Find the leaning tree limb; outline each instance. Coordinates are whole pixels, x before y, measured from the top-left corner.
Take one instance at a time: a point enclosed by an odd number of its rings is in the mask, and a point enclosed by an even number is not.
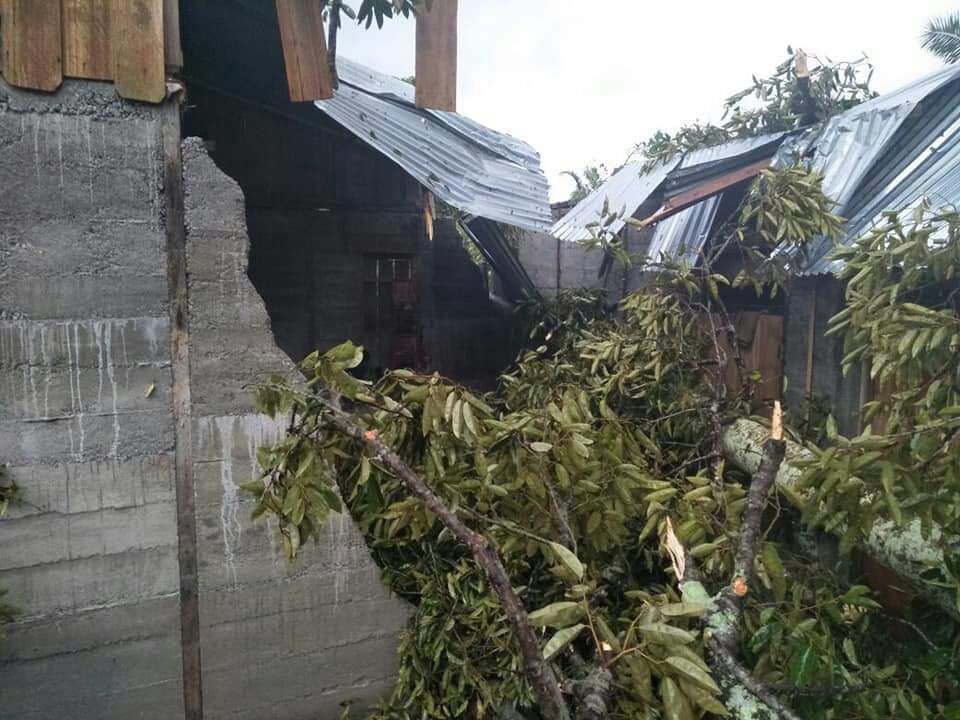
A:
[[[940,526],[935,523],[924,534],[921,519],[915,518],[902,526],[891,520],[879,519],[875,521],[865,540],[863,547],[866,554],[889,567],[922,591],[924,599],[960,621],[955,592],[951,590],[932,586],[924,581],[922,574],[930,568],[943,568],[946,553],[960,550],[960,539],[945,534]],[[747,419],[741,419],[729,426],[723,436],[723,451],[727,460],[746,472],[755,473],[762,461],[764,443],[769,430],[760,423]],[[787,440],[785,461],[776,474],[775,485],[791,503],[802,505],[804,499],[795,488],[803,472],[793,463],[812,458],[813,454],[797,443]]]
[[[798,716],[767,686],[755,678],[739,661],[738,640],[745,600],[751,589],[757,544],[760,537],[763,513],[785,455],[786,445],[783,439],[782,415],[779,404],[775,406],[773,427],[764,442],[760,461],[751,481],[734,563],[734,574],[731,582],[711,598],[699,580],[694,561],[687,554],[668,521],[667,544],[680,585],[684,602],[705,603],[707,607],[705,639],[710,664],[716,673],[724,690],[727,708],[737,720],[799,720]]]
[[[590,670],[586,677],[577,683],[578,706],[574,720],[606,720],[609,716],[608,702],[613,686],[613,677],[611,671],[603,665],[595,665]]]
[[[544,657],[535,632],[524,607],[512,585],[498,553],[485,536],[472,530],[457,515],[403,460],[381,441],[376,431],[362,429],[348,414],[325,401],[326,414],[330,423],[335,429],[359,442],[366,447],[372,459],[395,474],[410,493],[422,501],[457,539],[469,549],[474,559],[482,568],[512,627],[521,651],[525,674],[533,689],[539,704],[538,709],[545,720],[569,720],[569,713],[553,670]]]

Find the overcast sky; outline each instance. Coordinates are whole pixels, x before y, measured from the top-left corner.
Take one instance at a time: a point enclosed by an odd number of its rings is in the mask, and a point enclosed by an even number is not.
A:
[[[875,66],[873,86],[885,93],[941,65],[920,47],[919,36],[927,18],[957,9],[957,0],[862,1],[840,0],[738,0],[726,3],[704,0],[679,0],[649,3],[638,0],[460,0],[458,110],[478,121],[529,142],[540,152],[553,200],[566,199],[573,183],[560,172],[602,162],[612,168],[623,162],[630,148],[659,128],[671,131],[689,121],[719,121],[724,98],[750,84],[751,75],[766,76],[786,57],[787,44],[839,61],[867,54]],[[414,21],[398,21],[368,32],[345,26],[339,47],[343,55],[397,77],[414,74]]]

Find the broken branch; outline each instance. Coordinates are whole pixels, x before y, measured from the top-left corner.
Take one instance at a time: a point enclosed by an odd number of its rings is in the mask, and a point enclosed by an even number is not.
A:
[[[946,589],[936,587],[924,582],[922,574],[931,568],[944,566],[946,550],[958,544],[957,538],[946,536],[939,525],[933,522],[927,532],[923,531],[922,520],[916,518],[902,525],[888,519],[876,519],[862,546],[866,554],[894,570],[897,574],[923,590],[924,599],[959,620],[960,612],[957,607],[955,594]],[[764,444],[769,430],[759,423],[742,418],[728,427],[723,436],[723,451],[727,460],[746,472],[755,473],[761,465]],[[785,460],[776,473],[775,484],[792,503],[802,502],[795,488],[803,472],[792,463],[812,458],[813,454],[797,443],[787,440],[785,444]]]
[[[755,679],[738,660],[738,635],[743,613],[743,603],[752,582],[753,566],[765,505],[784,457],[786,445],[783,439],[782,410],[779,401],[774,407],[773,430],[766,441],[759,466],[751,481],[734,568],[734,579],[711,600],[697,577],[695,561],[687,555],[668,520],[666,545],[679,580],[684,601],[698,602],[709,601],[710,607],[706,619],[707,630],[705,636],[711,665],[719,677],[727,697],[727,706],[739,720],[759,720],[770,717],[785,720],[799,720],[798,716],[767,687]]]
[[[486,537],[468,527],[447,505],[405,462],[381,441],[376,431],[365,431],[353,421],[349,415],[324,401],[330,423],[340,432],[363,444],[375,461],[395,474],[410,493],[422,501],[425,505],[457,539],[469,549],[475,560],[482,568],[512,627],[521,651],[525,674],[538,699],[540,712],[545,720],[568,720],[569,715],[553,670],[544,658],[535,632],[524,607],[515,591],[499,556]]]

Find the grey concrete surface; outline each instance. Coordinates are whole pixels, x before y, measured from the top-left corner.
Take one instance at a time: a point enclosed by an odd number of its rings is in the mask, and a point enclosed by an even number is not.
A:
[[[342,702],[350,701],[359,709],[388,692],[397,669],[396,640],[408,617],[409,608],[385,588],[362,537],[349,516],[331,516],[320,543],[304,548],[295,564],[286,562],[274,524],[249,521],[251,506],[237,487],[257,476],[256,449],[280,435],[282,425],[253,411],[250,385],[276,374],[297,378],[292,360],[276,346],[266,307],[247,275],[250,242],[246,230],[244,198],[240,187],[214,164],[199,141],[189,138],[183,145],[186,209],[194,471],[200,593],[200,635],[203,664],[204,712],[206,718],[271,718],[324,720],[339,717]]]
[[[182,718],[180,637],[170,381],[165,241],[160,144],[160,109],[119,102],[111,85],[70,81],[55,95],[21,92],[0,84],[0,457],[28,500],[0,521],[0,583],[25,613],[0,644],[0,716],[7,718]]]

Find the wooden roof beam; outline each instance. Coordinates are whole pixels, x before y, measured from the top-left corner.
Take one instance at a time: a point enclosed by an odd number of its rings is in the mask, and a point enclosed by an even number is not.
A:
[[[640,221],[640,225],[645,227],[663,220],[689,207],[759,174],[770,165],[772,159],[768,158],[743,167],[713,179],[697,187],[668,199],[655,213]]]
[[[334,81],[330,70],[321,4],[316,0],[276,0],[276,5],[290,98],[294,102],[308,102],[333,98]]]
[[[418,13],[416,27],[416,103],[417,107],[456,112],[457,55],[458,49],[457,30],[458,0],[432,0],[428,7],[423,6]]]

